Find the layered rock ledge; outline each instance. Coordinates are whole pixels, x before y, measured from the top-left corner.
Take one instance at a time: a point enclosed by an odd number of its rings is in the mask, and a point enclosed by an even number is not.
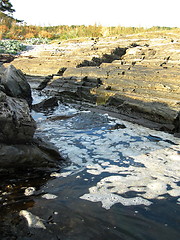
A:
[[[84,42],[77,40],[70,42],[63,42],[59,45],[42,51],[38,54],[26,56],[14,60],[14,64],[19,67],[24,59],[26,63],[20,67],[27,74],[32,74],[27,78],[32,86],[53,96],[55,96],[62,101],[78,101],[82,104],[87,103],[95,110],[94,105],[97,111],[108,112],[116,115],[124,119],[144,125],[158,130],[162,130],[174,133],[179,133],[180,91],[180,43],[177,35],[173,40],[171,35],[155,39],[139,38],[134,39],[122,38],[117,38],[89,39]]]

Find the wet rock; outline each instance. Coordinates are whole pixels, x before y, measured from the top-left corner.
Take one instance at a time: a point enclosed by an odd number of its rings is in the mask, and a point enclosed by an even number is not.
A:
[[[76,114],[72,114],[74,115],[63,115],[53,116],[47,117],[47,118],[46,122],[48,120],[49,121],[53,121],[66,120],[74,117],[78,115]]]
[[[23,74],[21,70],[17,70],[13,65],[10,65],[5,71],[1,79],[1,83],[4,87],[6,91],[6,94],[12,97],[22,98],[26,100],[30,106],[32,103],[31,89],[29,84],[26,79],[25,75]]]
[[[38,104],[34,104],[32,107],[33,110],[38,112],[52,108],[55,108],[53,107],[58,106],[58,101],[56,97],[53,97],[46,99],[39,103]]]
[[[6,94],[1,91],[0,92],[0,142],[13,143],[24,143],[32,141],[34,133],[36,129],[36,124],[30,114],[29,108],[27,103],[24,99],[20,99],[7,96]]]
[[[124,129],[127,127],[123,124],[120,124],[118,123],[116,124],[109,129],[110,130]]]
[[[15,170],[22,169],[20,170],[27,169],[25,170],[32,168],[55,168],[60,166],[64,160],[61,156],[58,151],[52,144],[45,142],[39,138],[33,140],[30,144],[11,144],[11,145],[3,143],[0,143],[0,168],[3,169],[11,169]]]
[[[43,90],[51,80],[53,77],[51,74],[50,76],[46,76],[45,78],[39,85],[36,89],[39,90]]]

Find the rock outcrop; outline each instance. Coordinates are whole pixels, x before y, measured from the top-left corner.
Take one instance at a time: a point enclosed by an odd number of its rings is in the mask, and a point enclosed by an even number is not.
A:
[[[60,101],[79,101],[82,105],[87,103],[96,105],[96,109],[103,111],[116,113],[123,119],[128,120],[150,127],[160,130],[164,130],[172,133],[180,131],[178,116],[180,111],[179,105],[180,99],[180,69],[180,44],[177,34],[165,34],[163,31],[162,36],[156,38],[146,37],[139,35],[125,37],[109,38],[88,39],[84,43],[79,40],[75,40],[62,42],[60,46],[56,46],[51,52],[44,51],[35,56],[33,59],[15,58],[14,64],[21,66],[23,60],[25,60],[22,70],[28,74],[45,75],[51,75],[50,81],[46,77],[28,76],[31,85],[37,89],[39,85],[38,81],[42,82],[39,88],[52,96],[56,96]],[[39,65],[37,68],[38,58],[39,60]],[[60,72],[59,69],[64,69]]]
[[[58,106],[58,101],[56,97],[52,97],[47,99],[46,99],[39,103],[33,105],[32,108],[34,110],[37,112],[44,111],[54,108],[54,107]]]
[[[26,100],[28,103],[30,107],[32,103],[31,89],[30,86],[27,81],[25,76],[22,72],[21,70],[17,70],[13,65],[10,65],[5,71],[1,78],[1,85],[3,85],[5,89],[7,95],[12,96],[10,97],[22,98]]]
[[[31,142],[33,138],[36,128],[36,124],[32,117],[31,117],[29,108],[27,103],[24,99],[20,99],[7,96],[6,94],[0,91],[0,142],[4,142],[9,144],[12,143],[24,143]]]
[[[64,161],[64,160],[60,155],[58,151],[52,144],[45,142],[39,138],[35,138],[31,143],[27,144],[13,144],[9,145],[9,144],[0,143],[0,169],[4,169],[9,170],[7,169],[20,170],[25,170],[35,168],[43,169],[58,168]]]
[[[29,85],[26,80],[23,73],[11,65],[5,72],[1,79],[0,92],[0,172],[6,171],[10,169],[14,171],[19,169],[23,170],[31,168],[51,168],[58,167],[64,159],[60,155],[58,151],[55,147],[48,143],[43,141],[39,138],[35,138],[34,136],[36,128],[36,123],[31,116],[29,106],[32,102],[31,94],[31,90]],[[46,101],[39,107],[48,107],[50,103]],[[57,105],[57,98],[56,103]]]

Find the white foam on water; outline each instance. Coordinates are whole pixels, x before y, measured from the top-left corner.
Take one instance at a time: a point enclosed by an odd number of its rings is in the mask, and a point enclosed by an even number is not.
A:
[[[47,193],[47,194],[42,195],[42,198],[44,198],[48,200],[56,199],[58,197],[55,195],[51,194]]]
[[[63,156],[67,157],[72,161],[72,165],[64,169],[62,173],[54,173],[50,176],[59,177],[67,177],[72,174],[76,174],[80,171],[85,170],[89,175],[90,181],[93,175],[95,184],[86,191],[88,192],[79,198],[95,202],[101,201],[104,208],[108,209],[117,202],[127,206],[132,205],[138,205],[142,204],[147,205],[153,203],[149,200],[165,198],[166,193],[174,197],[180,197],[180,189],[178,185],[180,177],[180,139],[176,138],[169,134],[148,129],[138,125],[112,118],[109,118],[109,126],[118,123],[126,125],[126,129],[109,130],[101,125],[99,128],[91,128],[84,130],[72,128],[73,122],[61,123],[61,125],[57,123],[49,123],[43,125],[44,133],[51,137],[51,141],[58,147]],[[119,196],[129,192],[135,192],[135,196],[126,198]],[[110,175],[97,182],[96,177],[102,174]],[[148,136],[155,136],[155,141],[148,139]],[[87,181],[87,176],[84,177]]]
[[[100,193],[85,194],[79,198],[90,201],[95,202],[102,202],[102,207],[106,209],[107,210],[109,210],[111,207],[112,206],[117,203],[120,203],[125,206],[139,205],[143,205],[142,204],[147,206],[151,205],[151,202],[140,197],[130,198],[124,198],[118,195],[110,193],[105,192],[103,195],[100,191]]]
[[[36,189],[33,187],[28,187],[27,189],[26,187],[24,194],[25,196],[29,196],[33,195]]]

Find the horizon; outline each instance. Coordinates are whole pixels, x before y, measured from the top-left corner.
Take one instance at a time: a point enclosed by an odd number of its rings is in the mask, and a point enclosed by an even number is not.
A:
[[[126,2],[115,0],[111,0],[111,4],[102,0],[91,0],[90,4],[81,0],[66,0],[66,2],[61,2],[58,0],[51,0],[51,4],[49,6],[49,1],[39,0],[10,0],[16,12],[12,15],[17,19],[22,20],[29,25],[43,26],[76,25],[100,25],[104,27],[113,27],[117,26],[126,27],[137,27],[150,28],[154,26],[165,27],[180,27],[180,21],[178,21],[179,15],[178,11],[179,11],[180,4],[179,0],[173,0],[165,2],[162,0],[147,0],[145,5],[143,0],[126,0]]]

